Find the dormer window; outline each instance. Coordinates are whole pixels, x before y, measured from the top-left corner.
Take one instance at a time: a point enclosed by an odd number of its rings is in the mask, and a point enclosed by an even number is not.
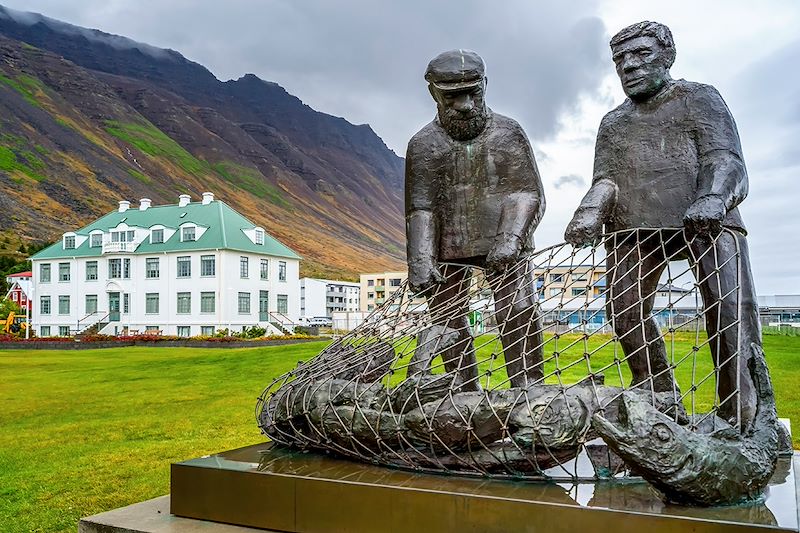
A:
[[[184,242],[191,241],[195,241],[195,230],[196,230],[195,226],[187,226],[182,228],[182,241]]]
[[[259,229],[255,229],[255,243],[258,245],[263,245],[264,243],[264,231]]]
[[[102,233],[96,233],[90,235],[90,242],[89,246],[92,247],[101,247],[102,245],[102,241],[103,237]]]
[[[164,241],[164,230],[162,229],[153,229],[151,232],[151,244],[163,243]]]
[[[74,235],[69,235],[71,236],[65,236],[64,239],[64,249],[75,249],[76,245],[76,239]]]

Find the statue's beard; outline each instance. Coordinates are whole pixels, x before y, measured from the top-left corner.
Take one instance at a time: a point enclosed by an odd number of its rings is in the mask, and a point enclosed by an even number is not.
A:
[[[438,114],[440,123],[450,137],[458,141],[463,141],[470,140],[478,136],[484,129],[488,119],[489,113],[486,107],[479,109],[475,108],[469,112],[465,113],[452,109],[446,109],[440,110]]]

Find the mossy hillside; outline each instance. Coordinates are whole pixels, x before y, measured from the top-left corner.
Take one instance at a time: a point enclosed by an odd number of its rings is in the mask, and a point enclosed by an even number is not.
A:
[[[138,171],[134,169],[126,169],[130,175],[135,178],[139,181],[147,185],[152,184],[153,179],[143,173]]]
[[[223,161],[212,165],[214,170],[228,182],[276,205],[289,209],[290,205],[283,197],[281,191],[277,188],[265,181],[263,176],[257,171],[230,161]]]
[[[46,151],[43,147],[36,145],[32,147],[29,146],[27,140],[21,137],[5,133],[0,135],[0,170],[8,173],[15,182],[20,183],[24,181],[26,177],[37,181],[41,181],[45,179],[43,172],[46,167],[45,163],[29,148],[32,148],[41,154],[42,150]]]
[[[109,120],[105,122],[105,130],[113,136],[135,147],[143,153],[156,158],[163,157],[173,162],[186,172],[195,176],[215,174],[237,187],[281,207],[288,208],[289,204],[282,196],[281,191],[265,181],[264,177],[257,170],[229,161],[223,161],[211,164],[194,156],[174,140],[151,123],[135,123]],[[149,183],[150,178],[135,170],[129,170],[132,176],[144,183]]]
[[[25,74],[20,74],[12,78],[0,73],[0,83],[4,84],[15,90],[29,103],[37,107],[41,107],[38,96],[38,92],[43,92],[45,86],[38,78]]]
[[[143,153],[155,157],[163,157],[172,161],[185,171],[193,175],[200,175],[209,173],[210,167],[206,162],[196,158],[170,137],[150,123],[136,123],[111,120],[105,122],[105,130],[111,135],[134,146]]]

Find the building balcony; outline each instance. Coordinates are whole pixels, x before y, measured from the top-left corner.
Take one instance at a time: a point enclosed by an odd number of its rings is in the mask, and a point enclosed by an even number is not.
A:
[[[119,253],[130,253],[134,252],[140,243],[138,242],[104,242],[102,248],[102,254]]]

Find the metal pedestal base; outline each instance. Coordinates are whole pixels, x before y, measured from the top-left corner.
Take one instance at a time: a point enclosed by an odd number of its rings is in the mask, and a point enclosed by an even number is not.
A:
[[[418,474],[362,464],[323,455],[296,453],[265,443],[171,465],[171,513],[178,516],[281,531],[300,532],[346,531],[393,532],[421,531],[496,532],[520,531],[553,532],[599,531],[660,533],[670,531],[725,532],[776,530],[798,531],[797,494],[793,462],[800,461],[800,456],[782,459],[764,501],[744,506],[717,508],[699,508],[665,505],[648,485],[642,482],[599,482],[575,484],[531,483]]]

